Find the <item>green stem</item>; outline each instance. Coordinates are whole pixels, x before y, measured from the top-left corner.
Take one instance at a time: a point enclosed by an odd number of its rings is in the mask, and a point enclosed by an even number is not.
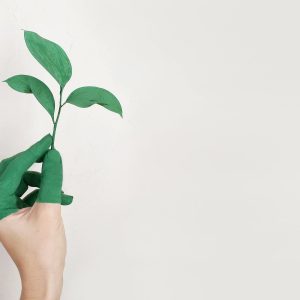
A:
[[[53,128],[52,141],[51,149],[55,149],[54,145],[55,143],[55,139],[57,126],[59,119],[61,111],[61,109],[64,104],[62,106],[62,97],[63,89],[64,88],[60,87],[60,91],[59,106],[58,112],[54,123],[52,124],[54,124]]]

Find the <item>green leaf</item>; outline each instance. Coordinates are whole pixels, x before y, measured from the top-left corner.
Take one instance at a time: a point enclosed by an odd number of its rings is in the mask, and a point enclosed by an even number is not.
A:
[[[101,88],[90,86],[85,87],[81,87],[75,90],[71,93],[67,99],[66,103],[72,104],[82,108],[85,108],[95,104],[101,105],[107,109],[119,114],[122,118],[122,108],[120,103],[116,97],[113,94],[106,90]]]
[[[52,93],[45,83],[34,77],[27,75],[16,75],[4,81],[12,88],[18,92],[27,93],[32,93],[40,103],[47,111],[50,115],[53,121],[54,118],[55,104],[54,98]]]
[[[70,79],[72,75],[72,67],[70,61],[65,52],[59,45],[40,36],[36,33],[29,31],[24,31],[24,37],[27,47],[35,59],[51,74],[60,85],[63,88]]]

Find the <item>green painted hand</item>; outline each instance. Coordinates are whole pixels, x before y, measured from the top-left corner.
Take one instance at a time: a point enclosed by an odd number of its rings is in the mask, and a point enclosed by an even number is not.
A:
[[[9,158],[5,159],[0,162],[0,219],[18,211],[20,209],[32,206],[35,201],[46,203],[60,203],[64,205],[69,205],[72,201],[73,197],[65,194],[61,191],[63,178],[62,171],[62,162],[60,154],[57,150],[48,150],[52,143],[52,136],[49,134],[42,138],[42,139],[26,150]],[[35,163],[43,159],[42,173],[27,170]],[[27,190],[29,186],[38,187],[25,197],[21,198]]]

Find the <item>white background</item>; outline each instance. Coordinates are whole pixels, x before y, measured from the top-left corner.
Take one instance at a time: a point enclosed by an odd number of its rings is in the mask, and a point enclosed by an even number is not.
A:
[[[30,55],[24,43],[21,28],[34,31],[60,44],[67,52],[73,65],[73,77],[67,87],[65,95],[81,85],[96,85],[109,89],[117,95],[124,107],[124,119],[98,106],[85,109],[65,105],[57,135],[57,147],[62,153],[64,164],[64,190],[74,195],[74,203],[63,210],[68,240],[68,253],[63,300],[101,299],[106,300],[233,300],[299,299],[300,261],[300,78],[299,1],[177,0],[124,0],[30,1],[0,0],[0,76],[2,80],[17,74],[30,74],[44,80],[58,94],[56,83]],[[0,88],[0,154],[3,158],[24,149],[51,130],[51,122],[45,111],[32,96],[18,93],[1,83]],[[0,247],[0,299],[18,299],[20,285],[16,268]]]

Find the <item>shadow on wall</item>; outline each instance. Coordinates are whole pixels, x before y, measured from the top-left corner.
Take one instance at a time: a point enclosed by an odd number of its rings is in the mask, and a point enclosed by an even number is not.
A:
[[[0,278],[2,278],[1,283],[0,295],[0,299],[19,299],[21,290],[21,285],[18,272],[16,267],[4,248],[3,247],[1,243],[0,245]]]

